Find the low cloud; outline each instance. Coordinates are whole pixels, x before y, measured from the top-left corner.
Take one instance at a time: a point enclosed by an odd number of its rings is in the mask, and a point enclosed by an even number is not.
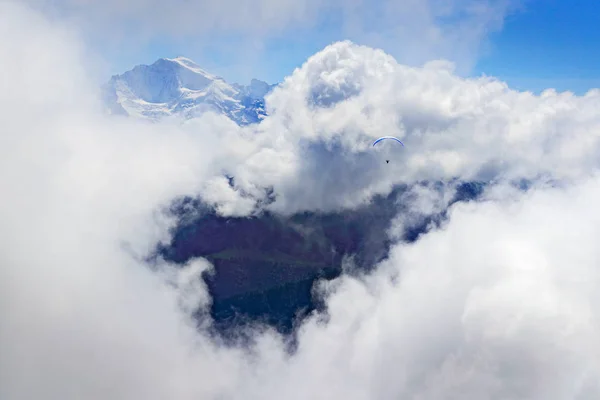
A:
[[[344,398],[471,398],[594,399],[600,395],[597,245],[599,221],[600,179],[597,175],[598,92],[580,97],[549,92],[539,96],[513,91],[497,80],[463,80],[438,63],[421,69],[404,67],[383,52],[347,43],[334,44],[313,57],[268,98],[271,115],[260,126],[239,128],[222,116],[209,115],[185,125],[155,124],[104,116],[86,79],[86,64],[80,44],[68,33],[20,4],[0,3],[0,46],[0,74],[11,78],[0,81],[0,177],[4,187],[0,212],[0,395],[1,399],[43,398],[47,399]],[[285,213],[303,209],[333,209],[357,205],[399,183],[453,178],[493,178],[500,182],[515,178],[549,176],[560,182],[519,193],[500,183],[480,202],[452,205],[447,222],[412,244],[397,244],[373,275],[343,278],[322,284],[328,313],[306,320],[300,328],[296,353],[288,354],[283,339],[269,331],[256,333],[251,349],[224,346],[196,325],[189,310],[211,303],[204,287],[196,278],[211,265],[198,259],[182,270],[161,262],[151,267],[142,260],[159,240],[166,241],[173,222],[159,212],[178,196],[200,194],[211,199],[225,213],[247,214],[250,199],[260,198],[265,187],[272,186],[278,198],[270,207]],[[434,212],[447,204],[447,197],[416,189],[412,201],[416,213]],[[380,134],[399,135],[407,147],[389,150],[394,159],[388,166],[370,144]],[[225,188],[219,181],[225,173],[236,176],[236,190]],[[328,93],[318,107],[313,101],[316,93]]]

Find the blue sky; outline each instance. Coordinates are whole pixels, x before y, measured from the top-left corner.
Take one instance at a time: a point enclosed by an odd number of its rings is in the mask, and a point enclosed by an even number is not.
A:
[[[569,90],[581,94],[593,87],[600,87],[600,54],[597,46],[600,41],[600,8],[595,0],[526,0],[521,9],[508,15],[501,30],[482,37],[483,50],[477,50],[466,75],[476,76],[482,74],[498,77],[517,89],[538,92],[549,87],[562,91]],[[328,21],[325,17],[314,26],[288,30],[280,36],[273,35],[256,43],[246,40],[241,36],[211,35],[210,40],[199,40],[195,38],[153,40],[142,46],[122,46],[120,51],[110,50],[111,73],[119,73],[137,64],[150,63],[160,57],[173,57],[181,54],[193,59],[206,69],[229,80],[244,83],[254,77],[271,82],[280,81],[310,56],[331,42],[348,38],[356,42],[373,43],[359,34],[350,34],[342,29],[342,23],[339,18],[333,19],[330,14]],[[405,54],[382,41],[382,48],[403,62]],[[413,37],[407,44],[418,45],[418,41]],[[377,29],[377,25],[370,21],[370,29]],[[449,48],[445,55],[454,53]],[[395,42],[388,39],[388,44]]]
[[[339,24],[328,21],[309,28],[288,30],[284,35],[261,39],[259,44],[249,43],[242,38],[234,36],[230,37],[216,36],[211,37],[210,43],[206,44],[200,40],[195,43],[193,39],[154,39],[140,47],[132,43],[117,47],[107,44],[103,52],[108,55],[112,73],[120,73],[138,64],[149,64],[162,57],[172,58],[178,56],[185,56],[192,59],[205,69],[232,82],[246,83],[253,78],[261,79],[272,83],[281,81],[297,67],[301,66],[308,58],[333,42],[347,39],[340,31]]]
[[[515,88],[539,92],[545,88],[552,87],[560,91],[570,90],[580,94],[591,88],[600,86],[600,3],[593,0],[532,0],[522,11],[507,18],[502,32],[490,36],[491,47],[488,54],[480,59],[473,74],[483,73],[501,78]]]

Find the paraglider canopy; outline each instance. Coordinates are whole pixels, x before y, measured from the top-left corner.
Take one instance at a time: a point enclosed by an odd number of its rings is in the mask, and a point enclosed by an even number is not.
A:
[[[379,138],[373,142],[373,146],[374,146],[378,143],[384,140],[389,139],[394,140],[398,142],[403,146],[405,145],[397,138],[392,136],[385,136]]]
[[[387,139],[395,141],[399,143],[404,147],[404,145],[398,138],[391,136],[383,136],[385,137],[381,137],[374,141],[372,146],[374,147],[376,144],[382,141]],[[389,164],[389,160],[386,160],[386,164]]]

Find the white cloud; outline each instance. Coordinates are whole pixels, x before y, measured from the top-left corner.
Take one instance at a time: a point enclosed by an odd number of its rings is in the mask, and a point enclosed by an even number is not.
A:
[[[598,250],[594,244],[600,216],[594,205],[600,198],[600,180],[596,176],[566,191],[555,189],[538,192],[519,201],[456,206],[446,228],[426,236],[415,244],[396,247],[378,275],[367,278],[363,284],[347,277],[328,302],[331,318],[327,325],[305,324],[298,355],[294,358],[290,374],[305,383],[296,398],[472,398],[591,399],[600,394],[597,384],[599,364],[597,290],[600,276],[597,269]],[[393,285],[390,275],[398,275]]]
[[[189,389],[178,384],[178,376],[185,378],[187,344],[185,315],[178,313],[176,299],[162,287],[162,282],[130,255],[145,255],[153,242],[165,237],[164,221],[154,221],[153,212],[176,195],[199,189],[211,156],[218,156],[219,138],[193,131],[147,126],[132,121],[106,120],[88,97],[91,92],[81,79],[85,72],[69,38],[37,16],[14,4],[1,3],[0,25],[4,31],[0,43],[0,57],[4,60],[0,85],[2,140],[0,163],[0,178],[3,185],[1,209],[0,326],[0,398],[164,398]],[[147,385],[165,376],[160,386]],[[163,374],[172,369],[172,377]]]
[[[485,0],[432,0],[428,1],[410,0],[401,1],[389,0],[374,2],[357,0],[346,4],[345,36],[364,45],[382,48],[404,63],[419,65],[436,58],[451,60],[457,63],[460,74],[469,73],[478,57],[486,50],[486,41],[489,34],[501,30],[506,16],[518,10],[523,1]]]
[[[123,46],[129,46],[131,51],[136,52],[150,41],[158,39],[156,45],[172,39],[184,39],[177,41],[179,48],[198,54],[217,43],[227,58],[240,54],[234,61],[244,66],[251,58],[254,65],[267,66],[268,60],[260,61],[269,39],[285,40],[289,44],[298,43],[297,38],[311,34],[324,44],[345,38],[370,46],[383,48],[404,63],[419,65],[434,58],[449,59],[456,63],[461,73],[469,72],[484,47],[489,33],[500,30],[506,15],[515,11],[522,0],[426,0],[355,0],[351,1],[343,0],[262,0],[258,1],[224,0],[218,2],[202,0],[177,0],[168,2],[157,0],[130,0],[126,2],[118,0],[23,0],[28,4],[76,27],[97,43],[113,43],[104,47],[108,52],[113,46],[123,53]],[[231,40],[237,44],[231,47]],[[321,29],[327,23],[327,29]]]
[[[263,0],[256,2],[233,0],[214,2],[202,0],[178,0],[167,3],[156,0],[133,0],[126,2],[111,0],[99,2],[92,0],[60,0],[56,1],[38,0],[25,0],[30,4],[52,13],[56,16],[94,25],[94,27],[109,31],[111,26],[126,31],[124,24],[130,24],[150,35],[162,34],[179,36],[202,34],[209,32],[228,33],[234,32],[265,34],[280,31],[292,24],[310,24],[319,10],[326,2],[313,0],[297,1],[283,1]]]
[[[247,128],[260,144],[245,163],[238,164],[232,174],[239,178],[239,186],[249,191],[253,185],[273,185],[279,197],[272,209],[289,212],[305,209],[331,209],[354,206],[369,199],[374,193],[385,193],[395,184],[420,180],[448,179],[458,177],[465,179],[535,178],[546,174],[557,179],[568,179],[584,175],[598,166],[600,119],[596,111],[600,101],[599,92],[593,91],[581,97],[549,90],[539,96],[509,89],[504,83],[489,78],[465,79],[454,76],[446,64],[430,63],[424,68],[412,68],[399,64],[384,52],[342,41],[330,46],[312,57],[267,98],[267,107],[271,116],[259,126]],[[406,148],[393,142],[381,144],[382,152],[371,147],[372,141],[382,135],[396,135],[404,141]]]
[[[423,70],[403,67],[381,52],[345,43],[332,46],[310,60],[269,99],[274,113],[261,127],[240,129],[214,114],[183,127],[104,118],[92,98],[78,44],[66,33],[19,5],[3,2],[0,6],[0,59],[11,61],[0,65],[0,96],[0,180],[3,186],[0,214],[0,398],[95,399],[287,398],[291,399],[464,398],[596,399],[600,395],[597,245],[599,222],[600,178],[590,172],[597,166],[598,93],[582,97],[548,93],[541,97],[511,91],[498,82],[460,79],[431,65]],[[179,274],[164,264],[156,274],[139,260],[157,240],[166,239],[169,223],[156,212],[176,196],[196,193],[223,194],[213,200],[239,213],[239,194],[209,190],[221,173],[233,173],[247,192],[258,194],[262,185],[273,184],[281,197],[276,206],[285,211],[356,204],[395,182],[477,176],[492,162],[499,166],[487,174],[498,177],[549,175],[565,179],[565,187],[538,189],[524,196],[499,187],[485,203],[454,206],[448,224],[411,245],[397,245],[375,275],[328,282],[329,321],[308,320],[302,327],[297,354],[288,357],[274,334],[262,333],[251,353],[219,345],[193,329],[188,310],[211,301],[194,278],[209,265],[197,260]],[[369,147],[371,139],[384,132],[400,135],[407,144],[388,167]],[[308,108],[304,98],[315,88],[329,89],[331,100],[354,93],[331,108]],[[448,199],[416,191],[416,211],[438,210]]]

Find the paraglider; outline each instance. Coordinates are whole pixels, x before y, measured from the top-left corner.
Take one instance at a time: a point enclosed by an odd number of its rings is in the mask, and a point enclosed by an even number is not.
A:
[[[381,137],[374,141],[372,146],[374,147],[376,144],[384,140],[388,139],[396,141],[402,145],[404,148],[404,144],[397,138],[393,136],[383,136],[385,137]],[[386,163],[389,164],[389,160],[386,160]]]

